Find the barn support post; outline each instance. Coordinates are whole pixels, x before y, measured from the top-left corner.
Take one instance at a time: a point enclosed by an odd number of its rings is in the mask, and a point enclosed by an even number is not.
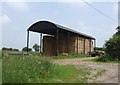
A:
[[[69,53],[70,49],[69,51],[69,47],[70,43],[69,45],[70,39],[70,32],[68,30],[68,55]]]
[[[96,48],[95,50],[96,46],[96,39],[94,39],[94,51],[96,51]]]
[[[58,48],[58,37],[59,29],[57,27],[56,34],[56,56],[58,56],[58,51],[59,53]]]
[[[77,54],[78,52],[78,44],[79,34],[77,37]]]
[[[28,53],[29,43],[29,30],[27,30],[27,51]]]
[[[90,47],[89,45],[90,48],[89,49],[91,53],[91,39],[90,39],[89,43]]]
[[[40,53],[42,53],[42,33],[40,33]]]
[[[85,37],[84,39],[84,55],[85,53]]]

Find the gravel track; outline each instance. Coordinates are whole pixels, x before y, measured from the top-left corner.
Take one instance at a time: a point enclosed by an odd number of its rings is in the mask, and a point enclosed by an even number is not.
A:
[[[118,83],[118,64],[116,63],[97,63],[89,61],[87,61],[91,59],[95,57],[91,57],[89,58],[82,58],[68,59],[56,59],[52,60],[53,62],[54,63],[62,65],[73,65],[77,67],[77,68],[82,67],[86,68],[90,70],[90,74],[88,76],[88,83]]]

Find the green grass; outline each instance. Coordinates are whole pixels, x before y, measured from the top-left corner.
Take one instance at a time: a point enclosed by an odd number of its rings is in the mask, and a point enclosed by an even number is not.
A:
[[[15,56],[17,55],[13,56],[13,55],[11,56],[3,56],[2,59],[2,82],[5,83],[69,83],[67,82],[72,83],[76,82],[82,83],[86,83],[87,81],[87,75],[89,72],[89,70],[87,69],[82,68],[78,69],[76,67],[67,65],[68,66],[65,66],[54,64],[49,61],[49,59],[40,57],[36,55],[32,56],[33,55],[29,56]]]
[[[46,82],[51,83],[51,82],[58,83],[69,83],[67,82],[72,83],[86,83],[87,82],[87,78],[86,74],[88,73],[88,70],[83,68],[77,69],[75,68],[77,67],[71,66],[67,65],[69,66],[65,66],[55,65],[54,75],[53,75],[51,79]]]
[[[85,58],[89,57],[89,56],[85,54],[76,53],[72,53],[67,56],[54,56],[50,58],[56,59],[60,59],[73,58]]]
[[[99,56],[90,60],[91,61],[99,63],[120,63],[120,61],[113,60],[109,60],[104,56]]]

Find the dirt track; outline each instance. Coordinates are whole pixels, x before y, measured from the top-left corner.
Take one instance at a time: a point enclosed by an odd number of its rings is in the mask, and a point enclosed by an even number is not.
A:
[[[89,57],[91,58],[82,58],[68,59],[58,59],[60,60],[56,59],[58,60],[53,60],[53,62],[61,65],[74,65],[78,68],[81,67],[88,68],[90,71],[90,75],[88,75],[89,79],[88,77],[88,83],[118,83],[118,64],[115,64],[111,63],[113,64],[109,63],[97,63],[89,61],[85,61],[90,59],[94,57]]]

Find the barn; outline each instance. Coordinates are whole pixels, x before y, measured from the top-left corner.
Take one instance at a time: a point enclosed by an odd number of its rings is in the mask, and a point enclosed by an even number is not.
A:
[[[82,53],[87,54],[85,53],[92,52],[94,50],[95,44],[95,38],[91,36],[84,34],[69,28],[59,25],[49,21],[39,21],[35,23],[30,26],[27,30],[27,49],[29,46],[29,33],[30,31],[40,33],[40,52],[43,52],[43,55],[48,56],[56,56],[63,53],[68,53],[66,54],[73,53]],[[46,34],[48,35],[45,35]]]

